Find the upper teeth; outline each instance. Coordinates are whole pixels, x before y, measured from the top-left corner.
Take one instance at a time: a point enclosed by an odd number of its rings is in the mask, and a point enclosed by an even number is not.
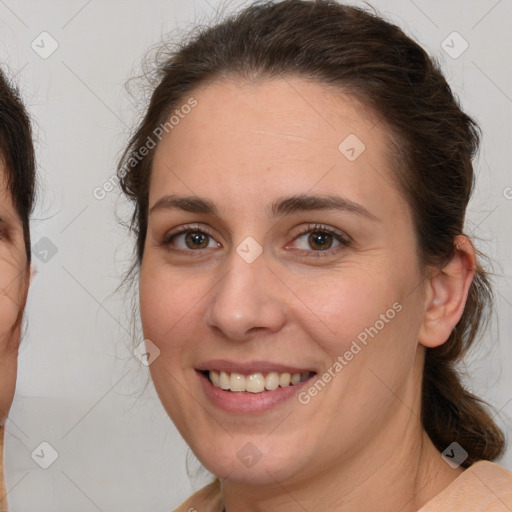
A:
[[[209,378],[213,385],[224,390],[237,391],[245,391],[254,393],[258,393],[262,392],[266,389],[270,391],[282,387],[286,387],[290,385],[295,385],[305,380],[310,376],[310,372],[289,374],[288,372],[281,373],[275,372],[270,372],[265,375],[261,373],[255,373],[248,375],[241,374],[235,372],[230,374],[224,371],[217,371],[211,370],[209,373]]]

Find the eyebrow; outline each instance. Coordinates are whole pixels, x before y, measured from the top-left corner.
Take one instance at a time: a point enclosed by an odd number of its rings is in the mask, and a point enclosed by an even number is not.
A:
[[[267,210],[268,216],[272,218],[280,217],[294,213],[309,211],[314,211],[337,210],[356,214],[373,221],[378,221],[378,219],[371,211],[359,204],[341,196],[331,195],[313,195],[300,194],[291,196],[279,198],[271,204]],[[185,196],[170,195],[160,198],[149,210],[149,215],[155,211],[162,210],[170,210],[174,209],[194,213],[199,213],[217,216],[219,215],[219,210],[215,204],[208,199],[195,196]]]

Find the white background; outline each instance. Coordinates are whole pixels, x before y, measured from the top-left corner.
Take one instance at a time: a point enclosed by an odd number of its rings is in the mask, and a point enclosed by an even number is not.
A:
[[[170,511],[207,480],[208,475],[197,476],[198,465],[163,410],[148,380],[148,372],[131,355],[135,341],[131,339],[130,302],[115,290],[131,255],[132,240],[118,222],[113,210],[123,215],[123,203],[115,190],[102,200],[95,199],[92,191],[114,175],[116,161],[137,116],[133,101],[124,89],[125,80],[138,73],[145,52],[169,33],[212,18],[221,2],[213,0],[155,0],[148,2],[129,0],[22,0],[0,0],[0,61],[17,79],[36,126],[40,195],[32,227],[33,244],[47,236],[58,252],[45,263],[33,255],[37,270],[29,295],[27,328],[20,350],[17,392],[6,429],[6,481],[11,512],[32,511]],[[480,238],[479,247],[493,257],[498,311],[477,353],[467,362],[471,388],[501,410],[501,421],[511,439],[512,395],[512,262],[512,211],[511,134],[512,76],[510,63],[512,4],[511,0],[428,0],[377,1],[370,2],[440,59],[448,79],[466,110],[480,121],[485,136],[477,165],[478,191],[469,206],[467,232]],[[60,455],[48,469],[41,469],[31,457],[31,452],[46,440]],[[455,60],[445,53],[440,44],[455,30],[470,44],[467,50]],[[46,30],[60,45],[53,54],[44,60],[30,46]],[[500,462],[512,471],[512,450]],[[187,476],[187,458],[192,479]]]

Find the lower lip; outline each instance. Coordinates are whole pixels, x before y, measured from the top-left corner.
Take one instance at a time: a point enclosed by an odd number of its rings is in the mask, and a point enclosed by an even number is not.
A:
[[[295,397],[302,388],[307,385],[314,375],[304,381],[292,386],[280,387],[271,391],[266,391],[259,393],[226,391],[214,386],[206,376],[202,372],[197,371],[200,378],[203,389],[206,395],[214,405],[228,412],[235,413],[257,413],[267,411]]]

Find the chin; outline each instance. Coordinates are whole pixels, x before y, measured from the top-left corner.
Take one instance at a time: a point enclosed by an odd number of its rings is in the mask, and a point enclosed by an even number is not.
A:
[[[209,471],[220,479],[239,484],[256,485],[260,486],[271,485],[296,477],[299,471],[300,461],[296,460],[295,454],[276,451],[275,447],[270,445],[262,446],[262,443],[254,442],[249,437],[243,441],[234,441],[224,449],[218,446],[213,451],[211,446],[205,448],[195,455],[205,467]]]

